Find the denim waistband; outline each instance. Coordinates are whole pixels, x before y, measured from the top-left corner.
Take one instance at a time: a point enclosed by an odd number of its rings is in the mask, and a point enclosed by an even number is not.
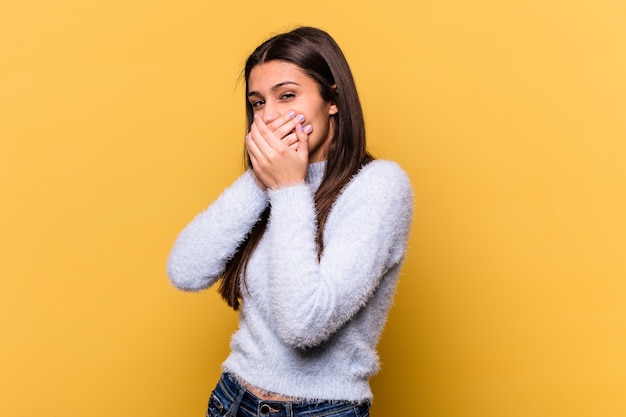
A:
[[[223,373],[209,401],[209,409],[206,415],[210,417],[214,415],[229,417],[293,417],[309,415],[342,415],[343,411],[355,410],[356,415],[366,415],[369,408],[369,403],[357,404],[347,401],[320,401],[316,400],[310,401],[306,400],[284,401],[265,400],[258,397],[241,385],[234,376],[227,373]]]

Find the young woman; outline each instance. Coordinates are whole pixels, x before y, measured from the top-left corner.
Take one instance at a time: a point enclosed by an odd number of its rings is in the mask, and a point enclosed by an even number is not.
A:
[[[322,30],[303,27],[269,38],[249,56],[245,68],[247,121],[250,128],[244,140],[249,169],[179,234],[168,260],[168,274],[174,285],[183,290],[199,291],[219,281],[221,296],[240,314],[240,325],[231,342],[231,353],[223,364],[223,374],[210,398],[207,416],[335,416],[367,416],[372,395],[368,380],[379,368],[376,347],[392,300],[406,248],[412,213],[412,190],[405,172],[393,162],[373,159],[366,150],[364,122],[360,102],[349,66],[336,42]]]

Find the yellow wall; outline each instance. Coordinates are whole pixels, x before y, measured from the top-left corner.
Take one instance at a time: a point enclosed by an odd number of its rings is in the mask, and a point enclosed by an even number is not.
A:
[[[200,416],[217,375],[237,320],[212,291],[196,296],[175,291],[167,282],[164,271],[166,257],[177,232],[239,174],[243,129],[242,85],[237,81],[243,60],[254,46],[271,34],[301,24],[320,26],[333,34],[349,57],[363,98],[372,148],[379,156],[399,161],[412,177],[417,203],[408,259],[380,351],[384,370],[372,381],[376,396],[373,414],[379,416],[495,417],[534,416],[626,416],[626,8],[623,0],[528,1],[524,0],[321,1],[226,2],[218,7],[208,0],[162,1],[114,0],[1,0],[0,9],[0,416]]]

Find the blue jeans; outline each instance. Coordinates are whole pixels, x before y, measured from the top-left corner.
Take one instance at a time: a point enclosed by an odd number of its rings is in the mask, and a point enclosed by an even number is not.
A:
[[[240,385],[231,375],[224,373],[212,393],[208,404],[207,417],[368,417],[370,405],[368,402],[357,404],[346,401],[270,401],[262,400]]]

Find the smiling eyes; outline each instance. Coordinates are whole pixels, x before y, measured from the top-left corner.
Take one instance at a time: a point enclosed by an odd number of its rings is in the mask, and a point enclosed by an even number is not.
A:
[[[285,92],[287,93],[283,93],[278,96],[278,100],[284,102],[288,102],[295,98],[296,97],[295,93],[291,92]],[[250,102],[253,108],[259,108],[265,104],[265,100],[259,99],[257,100],[250,100]]]

